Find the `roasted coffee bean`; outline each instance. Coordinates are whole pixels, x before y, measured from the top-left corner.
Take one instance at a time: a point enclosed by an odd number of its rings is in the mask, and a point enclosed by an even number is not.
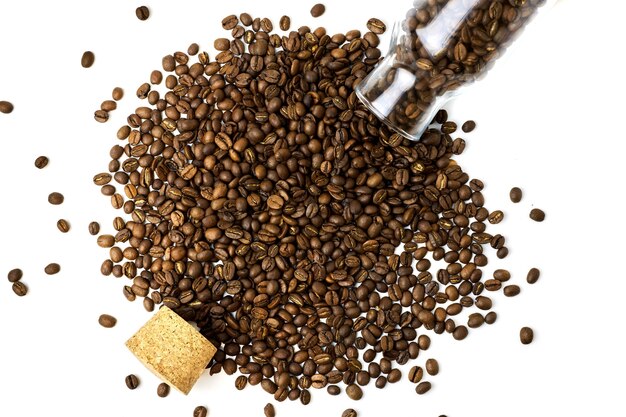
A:
[[[329,395],[331,395],[335,396],[340,394],[341,393],[341,389],[339,386],[335,385],[328,385],[327,387],[327,391]]]
[[[56,192],[54,192],[49,194],[48,198],[48,202],[53,205],[58,205],[62,204],[64,200],[64,196],[60,193]]]
[[[520,340],[522,344],[526,345],[532,343],[534,337],[534,333],[532,329],[528,327],[522,327],[520,330]]]
[[[313,6],[310,11],[311,16],[315,18],[319,17],[324,14],[325,10],[325,5],[320,3],[318,3]]]
[[[246,387],[248,380],[248,379],[245,375],[241,375],[237,377],[235,381],[235,385],[236,389],[241,390],[242,390]]]
[[[238,20],[236,15],[229,15],[222,20],[222,25],[223,29],[227,30],[231,30],[235,28],[238,24]]]
[[[194,56],[198,54],[200,50],[200,46],[196,43],[192,43],[188,46],[187,50],[187,54],[191,56]]]
[[[275,409],[272,403],[267,403],[264,408],[264,413],[265,417],[275,417],[276,413],[275,414]]]
[[[113,100],[118,101],[122,99],[124,94],[124,93],[123,89],[119,87],[115,87],[112,91],[112,96]]]
[[[358,413],[353,409],[350,408],[343,411],[341,417],[357,417],[358,415]]]
[[[537,282],[540,276],[540,273],[539,269],[535,268],[531,268],[528,273],[527,276],[527,281],[529,284],[533,284]]]
[[[476,125],[475,121],[471,120],[469,120],[462,124],[462,131],[466,133],[472,132],[475,129]],[[461,45],[463,44],[458,44]]]
[[[140,6],[136,8],[135,13],[136,11],[136,16],[139,20],[144,21],[148,19],[150,15],[149,7],[145,6]]]
[[[494,323],[497,319],[497,313],[492,311],[486,314],[484,319],[485,323],[489,324],[490,325]]]
[[[493,276],[495,279],[501,282],[505,282],[509,280],[511,277],[510,271],[502,269],[498,269],[494,271]]]
[[[94,118],[97,122],[102,123],[104,123],[108,121],[109,117],[109,113],[103,110],[98,110],[94,112]]]
[[[157,395],[162,398],[164,398],[168,396],[170,391],[170,386],[166,383],[160,383],[157,388]]]
[[[10,270],[7,275],[8,281],[12,283],[19,281],[23,276],[23,272],[20,268],[16,268],[11,270]]]
[[[17,281],[12,283],[12,289],[16,295],[21,296],[19,297],[26,295],[28,291],[28,287],[21,281]]]
[[[434,359],[431,358],[426,361],[425,368],[428,374],[433,375],[433,376],[438,374],[439,370],[439,366],[438,362]]]
[[[11,113],[14,109],[14,108],[13,104],[7,101],[0,101],[0,112],[6,114],[7,114]]]
[[[99,223],[94,221],[95,222],[90,222],[88,226],[88,230],[91,235],[96,235],[98,234],[100,230],[100,226]]]
[[[44,272],[49,275],[53,275],[59,272],[60,272],[60,265],[57,263],[50,263],[44,268]]]
[[[115,238],[111,235],[106,234],[104,235],[100,235],[97,240],[98,247],[99,246],[103,248],[108,248],[112,247],[115,243]]]
[[[519,286],[517,285],[508,285],[503,288],[503,292],[505,296],[509,297],[513,297],[519,294],[521,290]]]
[[[363,395],[363,391],[362,390],[358,385],[354,384],[351,384],[346,387],[345,391],[349,398],[353,400],[359,400],[361,399]]]
[[[366,26],[367,26],[368,30],[378,35],[383,34],[386,30],[386,25],[380,20],[376,18],[372,18],[370,19],[369,19]]]
[[[430,382],[426,381],[422,381],[424,382],[420,382],[416,387],[415,390],[417,394],[422,395],[426,393],[430,390],[432,386]]]
[[[193,412],[193,417],[206,417],[208,412],[207,408],[203,406],[196,406]]]
[[[467,324],[469,328],[477,328],[481,326],[485,321],[485,318],[479,313],[473,313],[469,315]]]
[[[498,210],[491,212],[488,218],[489,223],[493,224],[497,224],[501,222],[504,217],[504,215],[502,211]]]
[[[468,331],[466,327],[461,325],[462,326],[457,326],[453,332],[453,335],[454,339],[458,340],[462,340],[466,338],[468,334]]]
[[[118,320],[114,317],[110,315],[106,314],[103,314],[99,317],[98,321],[101,326],[107,328],[111,328],[115,326],[117,321]]]
[[[81,63],[82,67],[86,68],[90,68],[94,63],[95,59],[95,54],[91,51],[87,51],[85,52],[84,52],[81,58]]]
[[[392,369],[389,373],[387,377],[389,383],[395,383],[401,380],[402,374],[400,370],[398,369]]]
[[[57,221],[57,229],[63,233],[67,233],[70,229],[70,225],[68,221],[64,219],[61,219]]]
[[[418,383],[422,380],[423,376],[423,370],[421,367],[417,366],[413,366],[409,371],[408,378],[412,383]]]
[[[285,15],[280,18],[279,25],[280,29],[284,31],[288,31],[290,29],[291,21],[290,17]]]
[[[41,156],[37,157],[34,163],[35,167],[39,169],[42,169],[47,166],[49,161],[48,157],[44,156]]]
[[[535,208],[530,211],[529,217],[533,220],[537,222],[541,222],[544,221],[545,217],[545,213],[541,209]]]
[[[125,382],[128,389],[132,390],[136,389],[139,385],[140,381],[139,380],[134,374],[130,374],[125,378]]]
[[[517,203],[521,201],[523,195],[522,190],[518,187],[513,187],[510,191],[509,195],[510,199],[513,203]]]

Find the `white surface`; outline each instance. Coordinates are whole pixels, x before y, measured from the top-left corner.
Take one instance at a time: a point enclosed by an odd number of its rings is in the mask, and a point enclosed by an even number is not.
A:
[[[508,267],[523,290],[515,299],[495,298],[498,323],[471,332],[467,340],[457,343],[449,337],[432,337],[432,348],[413,363],[422,365],[427,357],[437,357],[442,368],[429,395],[419,397],[406,380],[380,391],[369,385],[360,403],[314,390],[312,405],[277,403],[257,386],[235,391],[233,375],[204,376],[187,398],[173,391],[167,399],[156,397],[157,380],[125,349],[123,343],[149,316],[139,303],[128,303],[121,294],[122,279],[100,276],[99,267],[108,251],[98,248],[86,229],[91,220],[101,221],[103,232],[112,232],[112,218],[117,214],[91,181],[93,174],[107,169],[109,148],[116,143],[115,132],[130,111],[140,104],[133,92],[160,64],[162,56],[197,42],[213,54],[212,39],[225,35],[219,23],[226,14],[244,12],[271,17],[276,28],[281,14],[292,15],[292,27],[324,25],[332,32],[365,27],[366,20],[375,15],[383,18],[389,27],[410,1],[326,1],[327,13],[316,21],[307,13],[313,2],[261,1],[149,1],[151,19],[142,23],[133,15],[137,2],[4,1],[0,3],[0,100],[13,101],[16,110],[10,115],[0,114],[1,174],[0,305],[0,417],[62,416],[119,417],[152,416],[190,417],[195,406],[207,405],[211,417],[238,415],[260,416],[266,402],[276,403],[277,416],[339,416],[344,409],[354,406],[362,417],[386,415],[469,417],[584,416],[624,416],[622,375],[626,372],[625,343],[622,336],[624,280],[623,161],[625,146],[622,124],[626,90],[623,76],[621,31],[626,4],[615,1],[564,1],[536,21],[485,81],[469,90],[448,107],[452,120],[476,119],[478,126],[459,162],[471,177],[483,178],[488,208],[505,210],[507,220],[489,230],[505,234],[512,254],[502,263],[493,258],[489,268]],[[117,84],[127,93],[107,125],[93,122],[93,112]],[[4,276],[13,267],[22,267],[29,290],[27,297],[16,298]],[[519,344],[519,327],[526,325],[535,328],[535,342],[527,347]],[[543,224],[532,223],[526,216],[533,205],[544,209],[548,216]],[[114,329],[101,329],[96,320],[104,312],[119,317]],[[508,199],[508,190],[515,185],[524,188],[524,201],[514,206]],[[532,287],[525,283],[526,271],[534,265],[542,270],[540,281]],[[141,377],[141,386],[133,392],[124,387],[124,377],[131,372]],[[50,206],[45,200],[51,191],[63,192],[67,199],[62,206]],[[95,51],[96,63],[90,70],[79,65],[84,50]],[[59,262],[63,269],[57,276],[44,276],[43,267],[50,262]],[[72,231],[63,236],[54,225],[61,217],[71,220]],[[35,170],[33,160],[42,153],[52,160],[46,170]]]

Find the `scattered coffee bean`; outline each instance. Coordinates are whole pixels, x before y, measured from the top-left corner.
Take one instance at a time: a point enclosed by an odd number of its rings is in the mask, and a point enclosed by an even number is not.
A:
[[[134,374],[130,374],[125,378],[125,382],[128,389],[132,390],[136,389],[139,385],[140,381],[139,380]]]
[[[533,284],[537,282],[540,276],[540,273],[539,269],[535,268],[531,268],[528,273],[527,276],[527,281],[529,284]]]
[[[529,217],[533,220],[537,222],[543,222],[545,218],[545,214],[543,210],[536,208],[535,208],[530,211]]]
[[[503,288],[503,292],[505,296],[509,297],[513,297],[518,295],[519,294],[521,290],[519,286],[517,285],[508,285]]]
[[[485,323],[490,324],[488,325],[494,324],[497,319],[497,313],[492,311],[492,312],[487,313],[485,316]]]
[[[17,281],[12,283],[12,290],[13,290],[15,294],[21,297],[27,294],[28,290],[27,286],[21,281]]]
[[[402,374],[400,370],[398,369],[392,369],[389,373],[387,377],[389,383],[395,383],[401,380]]]
[[[164,398],[168,396],[170,391],[170,386],[166,383],[160,383],[157,388],[157,395],[162,398]]]
[[[139,20],[144,21],[148,19],[150,15],[149,7],[145,6],[140,6],[136,8],[136,16]]]
[[[44,272],[49,275],[53,275],[59,273],[61,268],[60,265],[57,263],[50,263],[44,268]]]
[[[265,417],[275,417],[276,413],[275,414],[275,409],[272,403],[267,403],[264,408],[264,413]]]
[[[206,417],[208,412],[207,408],[203,406],[196,406],[193,412],[193,417]]]
[[[426,393],[431,389],[432,385],[431,383],[427,381],[423,381],[416,386],[415,390],[417,394],[422,395]]]
[[[376,18],[372,18],[368,20],[367,25],[368,30],[378,35],[383,34],[386,30],[386,25],[380,20]]]
[[[327,387],[327,391],[329,395],[331,395],[335,396],[340,394],[341,393],[341,389],[339,386],[335,385],[330,385],[328,386]]]
[[[320,3],[318,3],[313,6],[310,11],[311,16],[315,18],[319,17],[324,14],[325,10],[325,5]]]
[[[98,321],[101,326],[107,328],[111,328],[115,326],[117,321],[118,320],[114,317],[110,315],[106,314],[103,314],[99,317]]]
[[[49,194],[48,198],[48,202],[53,205],[59,205],[63,203],[64,201],[64,196],[60,193],[56,192],[54,192]]]
[[[94,120],[95,120],[100,123],[104,123],[108,121],[109,117],[109,113],[103,110],[98,110],[94,112]]]
[[[533,341],[534,335],[534,333],[532,329],[528,327],[522,327],[520,331],[520,339],[521,343],[525,345],[529,344]]]
[[[346,393],[350,399],[355,400],[359,400],[361,399],[363,395],[363,391],[362,390],[358,385],[354,384],[350,384],[345,389]]]
[[[63,233],[67,233],[70,229],[70,225],[68,221],[64,219],[59,219],[57,222],[57,229]]]
[[[477,328],[481,326],[485,321],[485,318],[479,313],[473,313],[469,315],[467,324],[469,328]]]
[[[187,54],[191,56],[193,56],[197,55],[200,49],[200,46],[196,43],[191,43],[187,49]]]
[[[20,268],[16,268],[11,270],[10,270],[7,275],[8,281],[12,283],[19,281],[23,276],[23,272]]]
[[[476,125],[475,121],[471,120],[469,120],[462,124],[462,131],[466,133],[472,132],[475,129]]]
[[[124,92],[122,88],[120,87],[115,87],[112,91],[112,96],[113,100],[118,101],[122,99],[124,95]]]
[[[42,169],[47,166],[49,161],[48,157],[44,156],[41,156],[37,157],[34,163],[35,167],[39,169]]]
[[[344,410],[341,416],[342,417],[357,417],[358,415],[358,413],[353,409],[349,408],[349,409]]]
[[[100,235],[97,240],[97,244],[101,247],[104,248],[108,248],[112,247],[115,243],[115,238],[111,235],[106,234],[104,235]]]
[[[509,195],[510,199],[513,203],[519,203],[521,200],[523,195],[522,190],[518,187],[513,187],[510,191]]]
[[[7,101],[0,101],[0,112],[6,114],[7,114],[11,113],[14,109],[14,108],[13,104]]]
[[[439,366],[437,361],[436,360],[431,358],[427,360],[425,366],[427,373],[433,376],[438,374],[439,370]]]
[[[238,20],[236,15],[229,15],[222,20],[222,25],[223,29],[227,30],[231,30],[235,28],[238,24]]]
[[[93,52],[91,51],[85,51],[82,56],[81,59],[81,63],[82,67],[86,68],[90,68],[93,64],[95,60],[95,56]]]
[[[290,17],[285,15],[286,16],[282,16],[279,22],[279,26],[281,30],[286,31],[287,31],[290,29],[291,21]]]
[[[501,222],[502,221],[504,217],[504,213],[500,210],[496,210],[489,214],[488,219],[489,223],[493,224],[497,224]]]
[[[408,378],[412,383],[418,383],[422,380],[423,376],[423,370],[421,367],[417,366],[413,366],[409,371]]]
[[[88,230],[91,235],[96,235],[98,234],[100,230],[100,226],[99,223],[94,221],[95,222],[90,222],[88,226]]]

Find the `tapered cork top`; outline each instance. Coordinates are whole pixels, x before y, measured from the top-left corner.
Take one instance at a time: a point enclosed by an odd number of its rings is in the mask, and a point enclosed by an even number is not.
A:
[[[216,348],[192,326],[166,306],[163,306],[142,328],[125,343],[128,348],[144,365],[160,378],[186,395],[197,381],[216,352]]]

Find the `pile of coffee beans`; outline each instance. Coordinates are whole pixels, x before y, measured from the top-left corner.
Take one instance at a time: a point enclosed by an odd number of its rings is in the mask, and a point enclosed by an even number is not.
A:
[[[484,283],[482,269],[488,264],[487,247],[495,248],[498,259],[508,256],[504,235],[488,233],[487,226],[501,222],[504,213],[486,209],[481,180],[470,178],[453,158],[463,152],[466,141],[454,135],[458,127],[442,109],[419,142],[412,142],[391,131],[360,103],[353,90],[381,59],[378,35],[386,30],[383,21],[370,18],[366,34],[357,30],[331,35],[323,28],[301,27],[284,35],[274,34],[272,21],[244,14],[224,17],[221,24],[232,36],[215,40],[216,59],[194,47],[163,56],[162,65],[136,93],[148,103],[131,113],[116,135],[122,143],[111,147],[109,171],[94,175],[94,182],[130,219],[115,218],[115,234],[99,235],[97,244],[111,252],[100,268],[103,274],[129,279],[122,292],[130,302],[140,298],[149,312],[162,303],[196,325],[218,349],[209,372],[241,373],[235,381],[237,389],[259,384],[278,401],[299,399],[304,404],[311,402],[310,388],[326,388],[333,396],[342,392],[337,384],[344,383],[347,397],[358,401],[372,379],[378,389],[399,380],[403,373],[392,364],[404,365],[431,345],[426,333],[449,334],[458,341],[466,338],[470,329],[496,321],[488,291],[499,291],[512,275],[502,268]],[[424,370],[417,365],[407,374],[418,395],[430,391],[432,383],[423,380]],[[439,363],[430,358],[425,365],[427,375],[438,375]],[[518,285],[504,286],[505,295],[518,295]],[[470,315],[465,325],[455,317],[464,311]],[[284,15],[279,27],[289,28],[292,20]],[[468,120],[461,129],[470,132],[476,124]],[[165,94],[155,87],[165,80]],[[99,227],[92,223],[90,233],[98,233]]]

